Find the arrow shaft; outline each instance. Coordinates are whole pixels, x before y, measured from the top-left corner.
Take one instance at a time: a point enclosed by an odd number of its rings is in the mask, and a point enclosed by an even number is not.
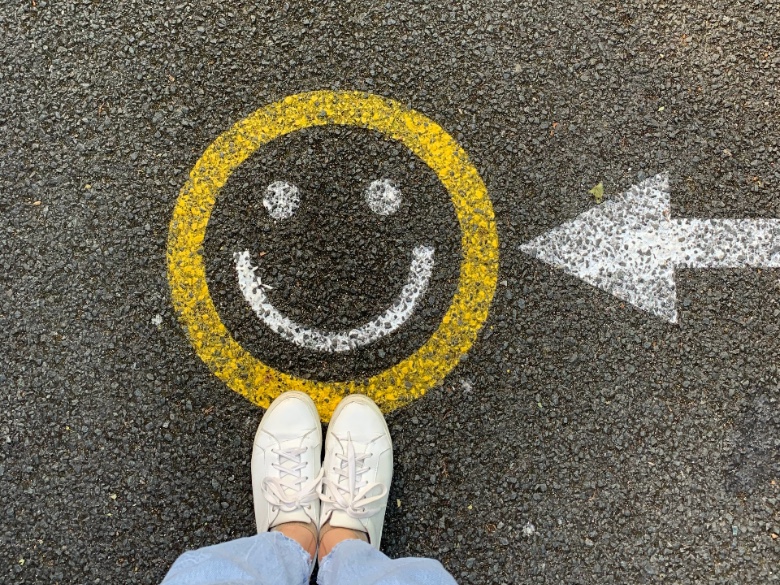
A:
[[[780,267],[780,220],[770,219],[753,220],[749,219],[678,219],[672,221],[672,236],[667,244],[671,249],[674,264],[679,267],[698,268],[729,268],[758,267],[775,268]]]

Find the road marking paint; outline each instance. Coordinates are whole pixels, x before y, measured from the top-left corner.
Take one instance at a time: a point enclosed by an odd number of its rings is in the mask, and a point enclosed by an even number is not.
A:
[[[675,268],[707,268],[780,267],[780,219],[671,219],[671,213],[668,174],[659,174],[633,187],[621,195],[581,214],[572,220],[521,246],[522,251],[596,286],[633,305],[673,323],[677,322]]]
[[[170,224],[167,255],[169,280],[173,304],[197,354],[219,378],[231,388],[259,406],[264,407],[285,390],[303,390],[313,398],[324,421],[328,420],[342,396],[358,392],[372,397],[386,412],[412,401],[443,380],[469,350],[486,319],[495,290],[498,271],[498,240],[492,207],[486,187],[464,150],[435,121],[390,99],[358,92],[320,91],[293,95],[260,109],[234,125],[211,144],[196,163],[179,194]],[[373,130],[402,143],[434,171],[450,195],[461,231],[462,258],[457,289],[450,306],[432,336],[414,353],[393,366],[369,378],[344,381],[317,381],[294,376],[270,367],[245,350],[231,335],[218,315],[208,289],[202,249],[209,219],[218,195],[232,172],[262,145],[287,134],[312,126],[347,125]]]
[[[298,187],[284,181],[275,181],[268,185],[266,189],[266,193],[262,201],[264,206],[272,218],[278,220],[286,219],[292,216],[298,208],[300,204],[300,193]]]
[[[239,285],[244,297],[260,320],[273,331],[286,340],[306,349],[323,352],[347,352],[374,342],[394,332],[406,322],[412,314],[419,299],[428,287],[434,264],[434,249],[427,246],[416,246],[414,250],[407,281],[397,299],[385,312],[359,327],[339,332],[327,332],[297,324],[279,311],[270,301],[264,291],[265,286],[254,272],[258,269],[251,264],[249,252],[245,251],[235,255]]]
[[[400,191],[396,185],[389,179],[376,180],[371,182],[364,192],[364,196],[369,207],[375,214],[386,216],[395,213],[400,207],[402,200],[402,196]]]

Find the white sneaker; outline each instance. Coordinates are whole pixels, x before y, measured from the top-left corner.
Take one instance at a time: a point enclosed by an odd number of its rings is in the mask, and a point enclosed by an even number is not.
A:
[[[254,507],[258,533],[266,532],[279,525],[288,522],[318,523],[320,508],[319,494],[322,475],[320,460],[322,445],[322,427],[316,407],[310,397],[301,392],[286,392],[273,401],[260,422],[254,441],[251,465]]]
[[[324,476],[321,495],[322,509],[319,521],[319,528],[328,523],[333,527],[347,528],[366,533],[370,544],[379,550],[393,467],[392,443],[388,428],[381,412],[374,402],[364,395],[353,394],[343,399],[335,410],[327,431],[323,467]]]

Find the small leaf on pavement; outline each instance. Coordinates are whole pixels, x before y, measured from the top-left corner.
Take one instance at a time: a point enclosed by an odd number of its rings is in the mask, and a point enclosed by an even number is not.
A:
[[[597,204],[601,204],[603,200],[604,192],[604,187],[603,182],[600,182],[589,191],[594,197]]]

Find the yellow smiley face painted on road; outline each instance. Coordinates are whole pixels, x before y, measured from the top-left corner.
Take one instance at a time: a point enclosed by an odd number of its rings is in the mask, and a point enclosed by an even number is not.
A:
[[[274,398],[286,390],[300,390],[312,396],[324,421],[328,421],[340,398],[351,393],[363,393],[375,400],[386,413],[408,403],[442,381],[470,349],[486,319],[495,290],[498,272],[498,241],[492,206],[482,178],[453,138],[431,119],[394,101],[374,95],[356,92],[319,91],[294,95],[260,109],[239,122],[215,140],[196,163],[178,197],[170,225],[167,251],[168,273],[173,304],[197,354],[226,385],[264,409]],[[375,131],[402,144],[429,166],[449,193],[461,232],[462,257],[457,287],[450,305],[434,333],[415,352],[384,371],[364,379],[340,381],[313,380],[283,372],[264,363],[239,345],[220,318],[208,289],[203,247],[210,216],[220,192],[233,171],[259,148],[273,140],[308,127],[346,125]]]

